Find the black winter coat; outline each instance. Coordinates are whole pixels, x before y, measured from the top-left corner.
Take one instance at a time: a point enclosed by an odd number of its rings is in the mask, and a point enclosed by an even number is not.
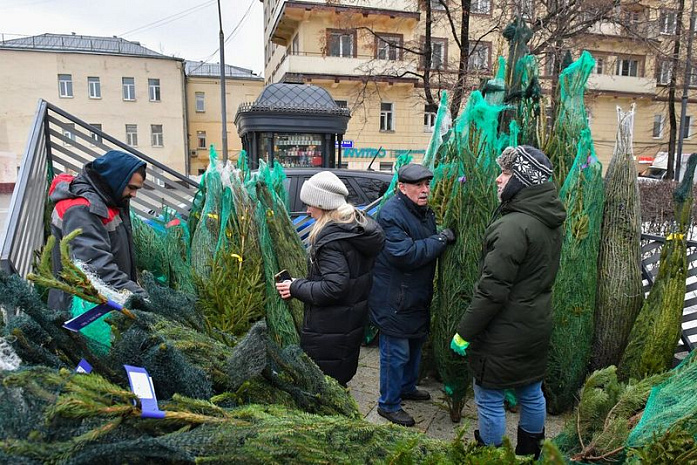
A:
[[[430,306],[433,294],[433,283],[437,257],[446,249],[446,243],[443,237],[436,234],[436,225],[434,213],[427,207],[419,207],[406,196],[399,192],[383,206],[378,215],[378,222],[385,232],[385,247],[376,260],[373,285],[370,297],[370,320],[380,329],[381,333],[397,338],[421,338],[426,336],[429,330],[430,316]]]
[[[310,250],[308,279],[295,279],[290,286],[291,296],[305,302],[304,320],[301,335],[301,347],[325,373],[345,385],[356,373],[360,348],[364,335],[364,327],[367,322],[368,304],[367,300],[371,288],[374,259],[383,247],[384,239],[383,231],[374,220],[365,216],[365,225],[361,226],[357,223],[328,223],[319,234]]]
[[[472,300],[458,326],[457,333],[470,343],[467,353],[470,370],[478,385],[491,389],[501,389],[525,386],[543,379],[546,371],[549,341],[553,325],[551,300],[552,289],[559,266],[564,221],[566,214],[553,182],[524,188],[501,207],[501,216],[486,229],[480,277],[475,287]]]

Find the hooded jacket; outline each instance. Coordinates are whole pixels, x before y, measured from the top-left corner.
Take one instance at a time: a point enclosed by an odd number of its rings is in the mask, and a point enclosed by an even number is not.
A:
[[[433,294],[433,282],[438,256],[442,254],[446,247],[446,241],[437,234],[435,216],[431,208],[418,206],[405,195],[399,192],[383,206],[378,215],[378,220],[385,233],[385,247],[377,259],[375,264],[373,289],[370,296],[370,319],[384,335],[400,338],[421,338],[426,336],[429,330],[430,314],[430,306]]]
[[[129,203],[121,198],[123,190],[137,169],[145,163],[123,152],[112,151],[92,162],[86,164],[81,174],[76,177],[64,174],[55,177],[49,189],[49,197],[55,204],[51,220],[51,231],[58,241],[76,229],[81,228],[83,232],[71,241],[70,250],[72,258],[82,261],[105,283],[117,290],[126,289],[135,293],[145,292],[136,282],[136,272]],[[72,296],[57,290],[50,290],[48,303],[51,308],[68,310],[72,303]],[[62,269],[59,249],[56,245],[53,252],[54,273],[58,274]],[[107,173],[109,180],[99,173]],[[120,191],[113,191],[123,185]]]
[[[290,288],[291,296],[305,302],[304,320],[301,335],[301,347],[325,373],[345,385],[356,373],[360,348],[363,339],[368,310],[367,300],[371,288],[374,259],[383,247],[384,233],[375,221],[367,217],[364,227],[355,222],[342,224],[330,222],[320,232],[309,252],[309,277],[294,280]]]
[[[524,188],[500,207],[500,217],[492,222],[485,232],[479,279],[475,286],[472,301],[459,323],[457,333],[471,344],[467,350],[470,370],[478,385],[491,389],[500,389],[520,387],[542,380],[545,375],[549,342],[553,321],[551,301],[553,285],[558,271],[566,213],[552,182]]]

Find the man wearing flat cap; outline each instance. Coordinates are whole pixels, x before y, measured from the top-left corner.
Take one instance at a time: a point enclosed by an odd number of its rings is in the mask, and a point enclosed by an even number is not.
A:
[[[398,171],[398,192],[383,206],[378,215],[378,221],[385,233],[385,246],[378,256],[373,272],[374,278],[369,302],[371,322],[380,329],[380,395],[377,412],[391,422],[405,426],[414,426],[415,420],[401,408],[401,400],[429,400],[431,395],[426,391],[417,389],[416,385],[422,348],[429,330],[430,306],[433,294],[433,281],[437,259],[456,238],[450,228],[437,233],[434,212],[427,206],[433,172],[418,164],[408,164]]]

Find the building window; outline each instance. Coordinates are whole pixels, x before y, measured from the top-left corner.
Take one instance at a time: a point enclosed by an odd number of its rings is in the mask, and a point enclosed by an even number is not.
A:
[[[205,93],[203,92],[196,92],[195,94],[195,98],[196,112],[205,112]]]
[[[135,92],[135,83],[134,78],[130,77],[123,77],[122,82],[123,100],[128,101],[133,101],[136,99]]]
[[[392,172],[393,168],[393,162],[380,162],[379,165],[379,170],[382,171]]]
[[[518,0],[518,9],[522,18],[528,20],[533,19],[534,15],[534,0]]]
[[[470,12],[474,14],[489,14],[491,9],[491,4],[490,0],[471,0]]]
[[[638,60],[629,58],[618,58],[617,63],[616,71],[616,75],[625,76],[638,77],[639,62]]]
[[[154,147],[163,147],[163,127],[160,123],[156,125],[151,125],[151,145]]]
[[[403,40],[402,35],[384,34],[378,34],[375,39],[375,58],[383,60],[391,60],[393,61],[401,59],[402,55],[402,46]]]
[[[424,111],[424,132],[433,132],[436,116],[436,112],[432,111],[429,105],[426,105]]]
[[[691,116],[686,115],[685,118],[685,124],[683,128],[683,138],[690,138],[691,136]]]
[[[205,131],[197,131],[197,148],[202,149],[207,149],[206,133]]]
[[[394,116],[393,112],[394,104],[390,103],[381,102],[380,123],[380,131],[394,131]]]
[[[89,98],[94,99],[101,99],[101,92],[100,77],[88,77],[88,94]]]
[[[659,30],[661,34],[672,35],[676,33],[677,23],[677,12],[670,10],[662,10],[660,14],[659,23]]]
[[[448,0],[430,0],[431,8],[434,10],[442,10],[446,9],[444,3]]]
[[[477,44],[470,43],[469,49],[470,48],[468,60],[468,70],[489,70],[490,43],[481,42]]]
[[[598,74],[604,74],[604,58],[602,57],[596,57],[596,61],[593,73]]]
[[[690,69],[690,73],[688,85],[691,87],[696,87],[697,85],[697,68],[693,65]]]
[[[58,74],[59,93],[59,97],[64,98],[73,98],[73,91],[72,74]]]
[[[328,30],[327,34],[328,56],[339,57],[355,57],[356,30]]]
[[[95,132],[90,132],[90,137],[92,140],[91,145],[95,145],[102,142],[102,136]],[[100,131],[102,130],[102,125],[98,123],[91,123],[89,124]]]
[[[657,79],[659,84],[666,85],[670,83],[672,72],[672,63],[668,60],[663,60],[658,63],[658,74]]]
[[[63,128],[63,135],[67,140],[63,142],[63,145],[72,145],[71,142],[76,140],[75,129],[75,124],[73,123],[67,123],[65,128]]]
[[[652,137],[655,138],[662,138],[663,136],[664,116],[659,114],[660,115],[654,115],[653,124],[653,128]]]
[[[431,69],[436,70],[441,70],[446,68],[447,62],[447,39],[437,38],[431,38]],[[425,48],[425,44],[421,47]],[[423,63],[421,67],[425,67]]]
[[[546,76],[553,76],[555,71],[556,63],[556,55],[554,51],[550,51],[545,53],[545,62],[544,71]]]
[[[129,145],[134,147],[138,146],[137,124],[125,124],[126,132],[126,143]]]
[[[149,101],[157,102],[161,100],[160,81],[159,79],[148,79],[149,97]]]
[[[347,100],[335,100],[336,105],[342,108],[348,108],[348,104]]]

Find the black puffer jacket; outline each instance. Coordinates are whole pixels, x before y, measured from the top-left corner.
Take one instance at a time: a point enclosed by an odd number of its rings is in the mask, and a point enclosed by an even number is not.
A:
[[[319,234],[310,251],[309,275],[307,279],[295,279],[290,288],[291,296],[305,302],[304,322],[301,337],[301,347],[326,374],[345,384],[355,375],[368,312],[368,297],[372,283],[372,270],[375,257],[383,247],[384,239],[383,231],[375,221],[366,217],[364,226],[354,223],[343,224],[328,223]]]
[[[542,380],[545,374],[549,341],[553,323],[551,301],[552,289],[559,266],[564,221],[566,213],[552,182],[524,188],[501,207],[501,216],[486,229],[480,277],[476,285],[471,303],[459,323],[457,333],[471,344],[467,351],[470,370],[478,384],[485,388],[499,389],[520,387]]]

